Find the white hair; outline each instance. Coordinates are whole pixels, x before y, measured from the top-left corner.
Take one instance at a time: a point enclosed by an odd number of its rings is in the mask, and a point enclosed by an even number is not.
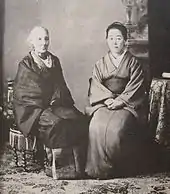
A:
[[[35,36],[36,38],[37,33],[40,29],[46,31],[46,32],[49,36],[49,32],[47,28],[40,26],[35,26],[31,31],[28,36],[27,41],[27,43],[31,46],[33,46],[33,40]]]

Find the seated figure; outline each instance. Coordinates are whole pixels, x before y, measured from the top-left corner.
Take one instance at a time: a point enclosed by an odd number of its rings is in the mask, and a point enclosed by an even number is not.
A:
[[[31,32],[28,38],[28,41],[31,45],[32,49],[19,63],[18,70],[14,82],[14,97],[13,101],[14,107],[14,112],[17,128],[23,133],[25,137],[30,136],[36,136],[47,148],[52,149],[73,147],[78,159],[77,164],[77,173],[81,174],[84,170],[83,163],[84,161],[81,156],[80,149],[81,145],[86,141],[87,133],[86,120],[84,115],[74,106],[74,102],[64,79],[59,59],[48,51],[49,41],[49,33],[46,28],[37,26]]]
[[[108,53],[95,64],[90,82],[90,85],[88,94],[90,106],[86,107],[86,113],[91,116],[91,119],[89,129],[89,140],[86,169],[86,173],[90,176],[96,178],[108,178],[116,169],[116,162],[120,159],[121,155],[127,155],[128,147],[134,140],[138,142],[137,137],[142,133],[140,125],[145,123],[147,118],[146,106],[147,100],[147,89],[145,86],[145,77],[141,66],[138,61],[126,48],[127,30],[125,26],[117,21],[109,25],[106,31],[106,41],[109,49]]]

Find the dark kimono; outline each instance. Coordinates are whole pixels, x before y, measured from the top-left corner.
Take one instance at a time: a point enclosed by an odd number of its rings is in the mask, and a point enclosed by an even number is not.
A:
[[[89,128],[89,141],[86,171],[90,176],[95,177],[103,178],[107,177],[112,168],[114,172],[114,165],[116,160],[122,153],[123,149],[122,144],[124,144],[128,136],[133,136],[139,129],[137,123],[144,122],[146,121],[146,115],[145,102],[147,102],[147,96],[143,71],[141,66],[138,62],[135,57],[131,55],[127,50],[117,68],[111,57],[110,51],[107,55],[97,62],[94,68],[92,77],[90,80],[89,94],[89,98],[90,106],[86,108],[86,112],[91,116],[91,120]],[[116,110],[109,110],[104,103],[104,101],[109,98],[112,98],[120,101],[124,103],[124,107]]]
[[[44,63],[37,64],[34,59],[32,54],[30,52],[19,64],[18,71],[14,83],[14,112],[18,129],[26,136],[35,135],[42,140],[45,145],[50,148],[61,148],[76,145],[81,141],[82,137],[84,138],[87,131],[84,126],[85,126],[85,122],[84,115],[77,110],[74,106],[74,102],[68,89],[64,79],[60,63],[58,58],[50,53],[47,53],[51,56],[52,65],[49,69]]]

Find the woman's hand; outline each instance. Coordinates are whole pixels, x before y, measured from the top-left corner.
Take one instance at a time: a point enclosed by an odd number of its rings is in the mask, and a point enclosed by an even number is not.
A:
[[[105,100],[104,103],[107,107],[111,105],[112,103],[113,105],[114,99],[113,98],[109,98]]]
[[[106,100],[105,100],[104,104],[109,108],[107,109],[113,110],[122,108],[124,105],[125,104],[121,101],[110,98]]]
[[[39,124],[42,126],[51,126],[60,121],[61,120],[58,116],[54,115],[54,114],[50,108],[47,108],[47,109],[43,111],[41,115],[39,120]]]

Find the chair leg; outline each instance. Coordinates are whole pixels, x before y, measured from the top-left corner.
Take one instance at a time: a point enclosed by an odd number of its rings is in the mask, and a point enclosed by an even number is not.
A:
[[[61,154],[62,150],[63,149],[59,148],[57,149],[52,149],[52,173],[53,179],[57,179],[56,168],[56,160],[59,156]]]
[[[54,149],[52,149],[52,173],[53,179],[57,179],[56,169],[55,158],[56,155],[54,154],[56,154]]]
[[[13,150],[15,163],[16,167],[20,166],[18,164],[18,157],[16,148],[14,146]]]
[[[44,171],[45,169],[48,165],[48,159],[46,151],[44,149],[45,154],[44,155]]]
[[[75,172],[80,172],[81,170],[80,164],[79,151],[77,147],[73,147],[72,151],[73,151],[74,162],[75,168]]]
[[[33,149],[32,154],[32,162],[35,163],[36,163],[35,156],[35,151]]]
[[[52,164],[52,149],[45,147],[46,159],[46,164],[49,166],[53,165]]]
[[[27,166],[26,155],[26,151],[24,149],[22,152],[22,158],[24,171],[27,171]]]

